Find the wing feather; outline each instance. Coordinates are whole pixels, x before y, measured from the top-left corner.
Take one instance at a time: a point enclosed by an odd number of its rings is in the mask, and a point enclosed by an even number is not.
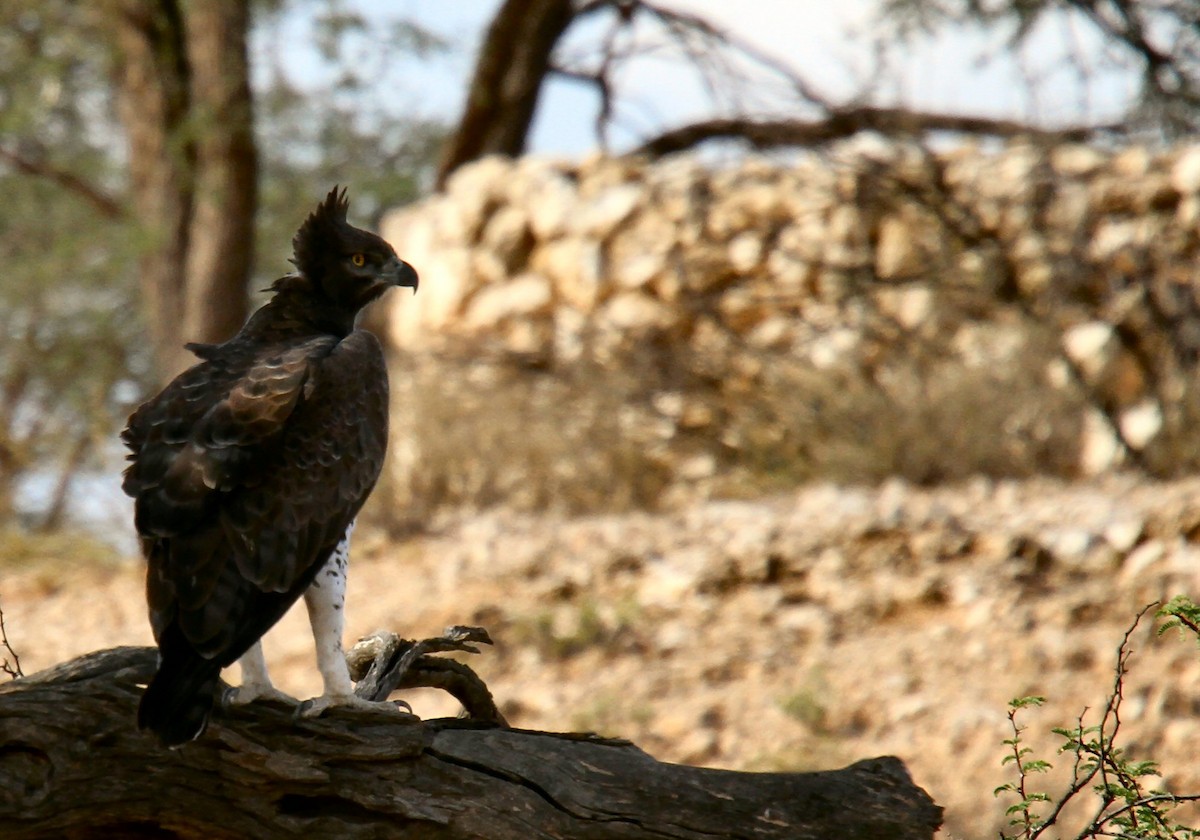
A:
[[[387,380],[381,347],[372,335],[357,330],[341,341],[326,336],[259,355],[237,369],[214,354],[170,385],[159,399],[135,413],[124,436],[133,453],[124,486],[137,500],[137,522],[149,561],[147,583],[152,625],[158,638],[173,621],[198,653],[226,665],[236,659],[281,616],[317,573],[357,514],[381,470],[387,435]],[[208,387],[194,370],[208,366]],[[190,432],[182,436],[180,427],[190,421]]]
[[[140,533],[167,536],[184,533],[211,515],[218,496],[252,480],[256,462],[268,459],[292,412],[303,398],[307,384],[319,362],[331,352],[337,341],[333,336],[323,336],[248,358],[242,365],[214,359],[190,369],[132,417],[124,438],[134,454],[123,487],[138,500],[135,523]]]
[[[378,477],[386,445],[387,386],[381,348],[370,333],[355,332],[330,353],[310,382],[312,393],[298,413],[279,450],[279,467],[262,476],[260,485],[239,492],[237,499],[224,510],[223,528],[236,533],[235,543],[255,546],[255,550],[240,552],[236,558],[244,576],[266,590],[280,591],[293,585],[313,562],[323,562],[339,541]]]

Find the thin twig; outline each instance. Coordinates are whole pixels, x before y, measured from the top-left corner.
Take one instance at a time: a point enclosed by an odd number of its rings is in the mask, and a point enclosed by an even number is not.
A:
[[[786,81],[800,99],[826,110],[832,110],[832,100],[820,93],[806,80],[801,77],[786,63],[754,45],[737,37],[732,33],[719,29],[704,17],[663,7],[643,0],[635,5],[658,20],[670,31],[681,33],[691,31],[714,43],[722,43]]]
[[[1034,816],[1028,807],[1029,795],[1026,784],[1028,777],[1023,759],[1023,750],[1020,737],[1025,728],[1016,723],[1017,707],[1009,709],[1008,716],[1013,733],[1013,737],[1011,742],[1015,764],[1018,774],[1017,793],[1020,797],[1023,804],[1022,815],[1024,822],[1024,833],[1026,837],[1030,836],[1033,829]]]
[[[1074,840],[1101,837],[1128,837],[1126,833],[1114,827],[1116,820],[1125,819],[1137,831],[1149,830],[1168,832],[1152,836],[1173,836],[1171,825],[1165,816],[1167,810],[1185,802],[1200,802],[1200,794],[1177,795],[1160,792],[1143,793],[1137,774],[1120,755],[1121,751],[1115,744],[1121,725],[1120,709],[1124,696],[1124,681],[1132,654],[1129,647],[1133,634],[1148,611],[1157,606],[1157,601],[1141,609],[1119,643],[1112,689],[1093,740],[1085,741],[1084,711],[1078,716],[1076,729],[1068,734],[1070,749],[1074,754],[1071,786],[1058,798],[1049,816],[1034,827],[1026,808],[1024,838],[1037,840],[1055,824],[1068,804],[1099,775],[1100,781],[1094,785],[1101,798],[1093,818],[1074,836]],[[1026,802],[1025,776],[1019,746],[1014,745],[1014,756],[1018,764],[1019,780],[1013,789]],[[1018,741],[1021,730],[1015,723],[1015,709],[1008,714],[1014,730],[1014,742]],[[1114,784],[1124,791],[1125,802],[1114,807],[1119,797],[1113,790]],[[1156,826],[1139,826],[1139,819],[1152,821]],[[1134,799],[1127,799],[1131,792],[1138,794]],[[1087,755],[1087,769],[1081,773],[1083,766]]]
[[[7,651],[7,655],[0,660],[0,670],[9,675],[11,679],[16,679],[24,676],[21,666],[19,656],[13,648],[7,636],[3,611],[0,607],[0,645]]]
[[[1056,823],[1067,804],[1092,781],[1099,769],[1095,764],[1081,776],[1079,771],[1082,765],[1083,750],[1077,747],[1074,751],[1074,762],[1072,770],[1072,782],[1065,793],[1059,798],[1054,808],[1046,819],[1030,837],[1037,838]],[[1084,731],[1083,721],[1087,711],[1086,707],[1077,719],[1077,731],[1081,740]]]
[[[19,171],[30,175],[45,178],[82,197],[107,219],[122,219],[126,213],[118,201],[97,187],[76,174],[59,168],[45,161],[31,159],[11,149],[0,146],[0,158]]]
[[[1081,751],[1093,756],[1095,765],[1092,775],[1100,774],[1101,803],[1094,817],[1076,836],[1075,840],[1105,835],[1105,828],[1118,816],[1128,813],[1135,816],[1138,807],[1165,800],[1157,796],[1141,797],[1118,808],[1109,811],[1116,798],[1111,791],[1110,773],[1124,788],[1138,788],[1137,780],[1129,775],[1114,754],[1113,746],[1121,726],[1120,710],[1124,692],[1124,678],[1128,671],[1128,663],[1132,654],[1128,647],[1133,634],[1148,611],[1159,605],[1156,601],[1142,608],[1126,631],[1118,648],[1113,685],[1097,732],[1095,744],[1084,744],[1081,725],[1076,749],[1077,754]],[[1155,809],[1151,811],[1159,822],[1165,824]],[[1182,801],[1185,797],[1170,797],[1175,801]]]
[[[1180,795],[1163,793],[1150,795],[1129,803],[1109,813],[1106,818],[1106,822],[1138,808],[1160,803],[1169,803],[1173,805],[1188,802],[1200,802],[1200,794]],[[1161,825],[1167,825],[1161,816],[1156,813],[1155,815]]]

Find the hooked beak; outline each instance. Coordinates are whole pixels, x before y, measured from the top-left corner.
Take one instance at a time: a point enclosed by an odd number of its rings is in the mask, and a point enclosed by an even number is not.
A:
[[[395,286],[411,287],[415,294],[418,288],[419,280],[417,272],[410,264],[393,256],[389,260],[385,267],[385,277]]]

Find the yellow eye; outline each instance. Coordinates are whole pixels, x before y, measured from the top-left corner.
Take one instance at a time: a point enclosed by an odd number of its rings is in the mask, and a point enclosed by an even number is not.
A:
[[[357,253],[351,256],[351,261],[355,267],[362,267],[365,263],[365,256],[361,253]]]

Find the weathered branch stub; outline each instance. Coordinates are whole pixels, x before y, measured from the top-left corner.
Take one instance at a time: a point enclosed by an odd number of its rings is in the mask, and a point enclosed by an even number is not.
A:
[[[134,727],[136,704],[154,666],[153,648],[119,648],[94,653],[0,687],[0,833],[10,840],[49,837],[259,838],[310,837],[381,838],[828,838],[931,839],[942,813],[894,757],[870,759],[836,771],[805,773],[745,773],[665,764],[626,741],[509,729],[491,723],[456,719],[416,721],[401,715],[336,711],[318,720],[298,719],[282,705],[257,704],[217,713],[203,738],[171,751]]]

